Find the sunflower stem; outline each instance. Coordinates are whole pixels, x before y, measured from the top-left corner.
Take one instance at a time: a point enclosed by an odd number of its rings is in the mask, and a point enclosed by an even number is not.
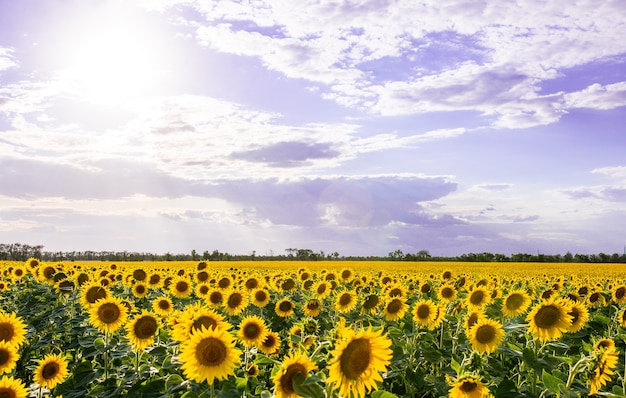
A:
[[[104,364],[105,380],[109,379],[108,378],[108,361],[109,341],[109,333],[105,333],[105,339],[104,360]]]

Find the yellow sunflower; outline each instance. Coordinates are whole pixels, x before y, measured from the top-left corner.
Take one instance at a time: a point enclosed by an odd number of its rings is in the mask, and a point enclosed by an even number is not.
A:
[[[466,332],[479,321],[485,318],[486,317],[483,311],[481,310],[474,310],[469,312],[465,318],[464,324]]]
[[[321,300],[328,296],[331,292],[331,289],[329,283],[325,281],[320,281],[314,286],[312,290],[313,292],[319,300]]]
[[[368,313],[371,314],[376,314],[378,307],[382,304],[382,300],[375,294],[369,294],[363,301],[361,311],[361,315]]]
[[[144,310],[132,319],[125,325],[127,338],[129,339],[134,351],[140,351],[154,344],[154,339],[158,329],[159,322],[154,314]]]
[[[377,382],[382,382],[381,372],[385,372],[392,358],[391,341],[387,336],[382,334],[382,330],[375,331],[371,328],[356,331],[351,328],[344,328],[335,343],[335,347],[332,353],[332,358],[329,364],[329,372],[328,383],[332,383],[341,396],[348,397],[365,397],[366,391],[377,390]]]
[[[142,282],[136,282],[132,287],[132,293],[134,297],[138,298],[142,298],[146,296],[148,292],[148,288],[146,284]]]
[[[457,296],[457,292],[453,285],[443,284],[438,290],[438,296],[441,301],[445,303],[446,303],[453,301]]]
[[[389,300],[385,305],[383,309],[383,316],[386,321],[397,321],[403,318],[408,308],[405,299],[396,297]]]
[[[276,303],[275,308],[275,313],[279,316],[284,318],[293,315],[295,306],[294,305],[288,298],[283,298]]]
[[[170,314],[173,310],[173,305],[171,299],[165,296],[164,297],[160,297],[152,301],[152,310],[157,314],[164,317]]]
[[[266,338],[268,331],[264,321],[261,317],[254,315],[250,315],[243,318],[240,323],[237,335],[240,340],[245,347],[260,346]]]
[[[484,317],[471,327],[468,332],[468,338],[474,349],[479,352],[490,354],[496,350],[503,339],[505,335],[502,325],[498,322]]]
[[[513,317],[524,314],[527,310],[531,303],[531,298],[525,291],[521,290],[516,290],[509,293],[503,300],[501,309],[503,314],[508,317]]]
[[[14,313],[5,313],[0,311],[0,341],[3,341],[16,348],[20,346],[24,342],[26,334],[26,325],[19,316]]]
[[[192,292],[192,285],[191,281],[187,278],[182,276],[177,276],[172,282],[169,287],[169,291],[172,296],[179,298],[186,298],[190,296]]]
[[[12,377],[7,376],[3,376],[0,380],[0,397],[19,398],[26,398],[28,395],[28,391],[23,383],[20,379],[16,379]]]
[[[611,379],[618,362],[618,352],[614,349],[603,349],[598,351],[596,361],[592,371],[592,375],[589,381],[589,395],[597,394]]]
[[[489,391],[486,385],[481,382],[479,378],[472,376],[465,376],[458,379],[451,387],[449,391],[449,398],[481,398],[489,396]]]
[[[567,328],[567,332],[572,333],[580,331],[586,324],[589,318],[589,313],[587,307],[583,303],[575,302],[569,302],[568,305],[568,313],[571,317],[571,325]]]
[[[11,373],[15,367],[16,363],[20,356],[17,351],[17,348],[11,345],[4,341],[0,341],[0,374]]]
[[[279,349],[281,342],[279,335],[275,332],[269,331],[266,336],[262,343],[258,347],[264,354],[269,355],[275,353]]]
[[[81,291],[81,303],[83,307],[87,309],[91,307],[97,300],[108,298],[110,294],[107,288],[102,286],[99,282],[91,281],[93,282],[87,282],[82,286]]]
[[[235,368],[240,364],[242,352],[235,345],[235,339],[228,331],[218,328],[208,328],[202,327],[200,330],[192,334],[189,339],[181,344],[179,359],[182,363],[181,367],[186,377],[200,383],[207,381],[208,384],[213,384],[214,380],[224,380],[234,373]]]
[[[261,283],[258,278],[254,277],[250,277],[244,282],[244,286],[247,291],[253,291],[260,288],[261,287]]]
[[[320,313],[322,306],[321,302],[317,299],[309,299],[304,306],[304,313],[306,316],[317,317]]]
[[[69,375],[67,360],[59,355],[55,354],[49,354],[42,359],[37,361],[38,363],[33,376],[33,381],[44,388],[51,389],[64,380]]]
[[[356,305],[356,301],[357,302],[355,293],[351,291],[341,291],[343,292],[338,292],[334,303],[334,307],[337,312],[344,313],[350,312]]]
[[[189,339],[190,335],[203,328],[214,329],[218,328],[224,330],[229,330],[232,326],[229,322],[225,321],[224,316],[217,312],[209,308],[198,305],[190,306],[184,311],[179,314],[175,319],[176,324],[172,324],[172,338],[177,341],[185,341]]]
[[[274,393],[276,398],[296,398],[300,396],[295,391],[293,385],[293,379],[296,374],[299,374],[306,378],[310,372],[317,369],[317,366],[303,353],[298,352],[290,355],[285,358],[281,364],[281,368],[275,376],[273,380],[274,386]]]
[[[437,308],[434,303],[430,300],[419,300],[415,305],[413,309],[413,319],[417,327],[426,327],[430,328],[434,323],[438,314]]]
[[[207,304],[213,307],[219,308],[223,304],[224,300],[224,291],[220,289],[214,288],[216,289],[213,289],[206,295],[205,300]]]
[[[231,290],[225,294],[225,299],[223,304],[226,311],[230,315],[237,315],[241,313],[248,305],[248,299],[247,295],[240,291],[236,290]]]
[[[258,307],[264,307],[269,303],[270,299],[270,294],[268,290],[266,289],[260,288],[256,288],[258,289],[253,289],[251,292],[252,304]]]
[[[112,333],[119,329],[126,321],[128,312],[128,310],[126,306],[122,304],[120,300],[114,297],[108,297],[110,298],[101,299],[95,302],[95,304],[89,309],[90,321],[91,324],[103,333]]]
[[[626,308],[625,308],[619,313],[619,317],[618,319],[621,326],[626,328]]]
[[[232,279],[231,278],[227,276],[223,276],[218,280],[217,285],[220,289],[225,290],[226,290],[230,289],[233,283]]]
[[[204,282],[199,282],[196,286],[194,290],[196,297],[204,299],[206,299],[208,295],[212,290],[212,289],[209,284]]]
[[[568,307],[564,305],[561,301],[550,300],[539,303],[534,307],[526,318],[529,323],[529,329],[534,338],[540,341],[546,341],[560,338],[565,331],[572,325],[572,317],[568,313]]]
[[[626,286],[622,285],[617,288],[613,293],[613,299],[616,303],[621,304],[625,304],[626,302]]]
[[[477,309],[482,308],[489,304],[491,300],[491,294],[486,288],[481,286],[482,287],[476,287],[470,291],[466,299],[466,304],[468,308],[473,309]]]

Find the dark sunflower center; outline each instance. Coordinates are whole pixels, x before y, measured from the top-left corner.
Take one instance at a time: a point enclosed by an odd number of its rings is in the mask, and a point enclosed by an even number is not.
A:
[[[514,293],[516,294],[511,294],[506,300],[505,304],[507,309],[510,310],[515,310],[519,309],[522,305],[524,301],[524,300],[521,294]]]
[[[47,267],[43,269],[43,274],[46,279],[51,279],[56,272],[54,268],[52,267]]]
[[[138,269],[138,270],[133,271],[133,278],[138,281],[143,281],[147,277],[147,273],[143,270]]]
[[[92,304],[96,302],[98,300],[104,298],[106,298],[107,294],[105,289],[101,287],[97,286],[93,286],[87,291],[86,296],[87,301]]]
[[[267,348],[272,348],[276,344],[276,340],[274,336],[270,334],[269,333],[263,342],[262,345]]]
[[[319,294],[321,294],[325,293],[326,289],[326,285],[324,284],[320,285],[317,289],[317,293]]]
[[[580,317],[580,313],[578,309],[576,308],[571,308],[573,309],[569,312],[568,313],[572,318],[572,324],[575,324],[578,320]]]
[[[209,367],[218,366],[227,358],[227,348],[221,340],[213,337],[207,337],[199,342],[195,351],[196,359],[201,365]]]
[[[258,281],[255,279],[250,279],[246,281],[245,285],[247,289],[254,289],[258,287]]]
[[[243,332],[244,336],[248,339],[254,339],[258,338],[261,332],[261,328],[255,323],[248,323],[244,328]]]
[[[478,320],[478,315],[475,313],[473,313],[469,316],[468,321],[468,328],[471,328]]]
[[[478,384],[474,381],[464,381],[460,386],[460,390],[467,394],[468,394],[474,391],[478,388]]]
[[[429,316],[431,311],[430,310],[429,306],[425,304],[423,304],[418,307],[417,314],[418,318],[423,319],[427,319]]]
[[[14,329],[12,324],[8,323],[0,323],[0,340],[5,341],[10,341],[13,337],[15,333]]]
[[[344,270],[341,274],[342,279],[349,279],[352,275],[351,271],[347,270]]]
[[[50,379],[55,377],[58,373],[60,369],[58,363],[54,362],[51,362],[46,364],[43,368],[41,372],[42,377],[45,379]]]
[[[392,314],[396,314],[400,311],[402,307],[402,303],[400,300],[396,299],[394,299],[387,305],[387,309],[388,313]]]
[[[475,305],[478,305],[482,303],[484,298],[484,292],[479,290],[472,293],[470,297],[470,302]]]
[[[314,301],[309,301],[307,304],[307,308],[310,310],[315,310],[319,309],[320,305],[320,303],[316,300],[312,300]]]
[[[200,330],[203,326],[207,329],[214,329],[218,326],[216,320],[211,317],[202,315],[204,316],[201,316],[193,322],[192,330]]]
[[[261,290],[255,292],[255,299],[260,302],[264,302],[267,298],[267,295],[265,291]]]
[[[350,342],[346,347],[340,357],[340,368],[342,372],[348,379],[353,380],[357,379],[369,367],[371,355],[371,346],[369,340],[361,338],[362,339],[356,339]]]
[[[146,291],[146,287],[143,285],[137,285],[135,289],[138,294],[144,294]]]
[[[279,305],[279,310],[283,312],[287,312],[292,310],[292,306],[291,302],[287,301],[282,301]]]
[[[3,365],[4,365],[9,361],[10,357],[10,352],[7,350],[3,349],[1,350],[0,351],[0,366]]]
[[[548,329],[555,326],[558,322],[560,318],[560,313],[559,309],[551,305],[543,306],[536,314],[534,318],[536,325],[540,328],[544,329]]]
[[[228,304],[228,306],[231,308],[237,308],[242,302],[242,297],[240,294],[236,293],[229,295]]]
[[[281,288],[284,290],[290,290],[294,288],[295,288],[295,281],[291,279],[288,279],[282,283]]]
[[[185,281],[178,281],[175,286],[176,290],[179,292],[185,292],[188,290],[189,286],[187,282]]]
[[[615,297],[619,300],[623,298],[626,294],[626,289],[625,287],[621,287],[616,290]]]
[[[169,310],[170,306],[169,302],[165,300],[160,300],[158,303],[158,307],[163,310]]]
[[[420,291],[423,293],[428,293],[430,290],[430,285],[426,284],[425,284],[421,287]]]
[[[441,290],[441,296],[446,299],[453,297],[454,293],[454,292],[451,288],[447,287]]]
[[[229,287],[230,285],[230,279],[226,278],[223,278],[219,280],[218,285],[220,288],[225,289]]]
[[[205,271],[200,271],[199,273],[198,271],[197,277],[198,281],[203,282],[204,282],[209,279],[209,274]]]
[[[593,303],[597,302],[600,298],[600,296],[598,292],[594,293],[589,297],[589,301],[592,303]]]
[[[16,398],[17,396],[14,390],[15,389],[3,387],[1,388],[0,389],[0,398]]]
[[[443,279],[447,279],[446,280],[451,278],[452,276],[451,272],[449,271],[445,271],[443,274]]]
[[[107,324],[114,323],[119,319],[120,315],[120,308],[116,304],[112,303],[105,303],[99,307],[98,312],[98,317],[100,321]]]
[[[156,332],[157,328],[157,324],[156,320],[151,316],[146,316],[139,319],[136,323],[134,329],[135,334],[138,339],[147,339],[153,337]]]
[[[202,285],[201,287],[200,285],[199,292],[200,294],[205,295],[209,293],[209,287],[206,285]]]
[[[293,377],[297,374],[301,374],[306,375],[306,369],[303,364],[298,363],[294,363],[287,368],[285,372],[280,379],[280,383],[283,390],[290,395],[295,393],[293,386]]]
[[[477,328],[476,333],[476,340],[482,344],[489,344],[495,339],[496,333],[495,329],[492,326],[488,325],[482,325]]]
[[[345,306],[350,304],[352,300],[352,298],[350,294],[349,293],[346,293],[342,294],[339,301],[340,305]]]
[[[149,283],[153,285],[158,284],[160,282],[161,278],[159,275],[155,274],[156,275],[152,275],[149,280]]]
[[[397,288],[394,288],[389,291],[389,297],[401,296],[402,294],[402,293],[401,289]]]
[[[371,295],[367,297],[363,304],[363,307],[367,309],[371,309],[377,306],[379,301],[378,297],[375,295]]]
[[[213,292],[209,297],[210,302],[214,304],[219,304],[221,303],[223,298],[221,293],[219,292]]]

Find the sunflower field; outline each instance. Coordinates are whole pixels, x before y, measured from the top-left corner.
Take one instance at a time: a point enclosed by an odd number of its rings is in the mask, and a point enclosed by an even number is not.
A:
[[[0,397],[279,397],[368,397],[539,397],[624,396],[626,381],[626,279],[620,265],[604,264],[602,269],[589,268],[587,264],[418,262],[211,262],[45,263],[33,258],[25,262],[0,262]]]

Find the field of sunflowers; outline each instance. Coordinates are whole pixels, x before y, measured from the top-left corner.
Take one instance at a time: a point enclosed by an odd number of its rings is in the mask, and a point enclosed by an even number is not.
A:
[[[510,263],[376,262],[323,261],[319,262],[143,262],[111,263],[95,262],[45,263],[33,258],[25,262],[0,262],[0,397],[262,397],[489,397],[623,397],[626,383],[626,274],[619,264],[603,264],[601,270],[584,264]]]

